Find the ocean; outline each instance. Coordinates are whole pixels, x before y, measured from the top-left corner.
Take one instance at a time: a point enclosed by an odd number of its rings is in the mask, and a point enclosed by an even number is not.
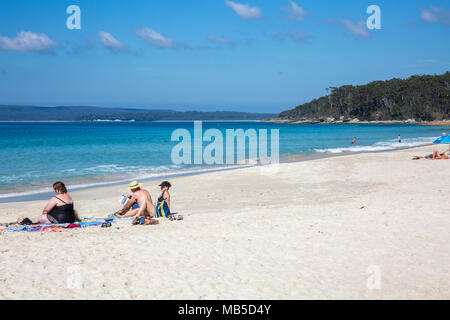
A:
[[[58,179],[64,181],[71,190],[118,182],[126,183],[135,179],[163,179],[174,175],[187,174],[234,167],[238,165],[175,164],[171,159],[172,148],[180,142],[170,140],[172,133],[177,129],[187,129],[193,135],[193,122],[2,122],[0,126],[0,201],[7,201],[12,198],[51,192],[51,184]],[[225,135],[226,129],[243,129],[268,130],[270,147],[270,131],[278,128],[280,161],[298,160],[308,156],[317,156],[358,152],[370,152],[425,145],[432,141],[448,128],[402,124],[310,124],[296,125],[244,121],[240,122],[202,122],[203,132],[212,128],[217,129]],[[402,144],[397,142],[397,134],[402,135]],[[351,145],[353,137],[357,137],[357,144]],[[192,142],[192,155],[196,151]],[[203,148],[210,143],[204,141]]]

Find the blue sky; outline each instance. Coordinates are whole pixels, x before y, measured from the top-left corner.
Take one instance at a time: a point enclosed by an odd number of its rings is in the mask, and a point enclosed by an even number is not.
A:
[[[231,110],[257,112],[277,112],[291,108],[325,94],[327,87],[348,84],[360,84],[397,77],[404,78],[414,74],[441,74],[450,69],[450,5],[448,0],[418,1],[405,0],[387,1],[340,1],[184,0],[162,1],[114,0],[79,1],[47,0],[1,0],[0,5],[0,104],[33,105],[80,105],[185,110]],[[367,7],[373,4],[381,8],[381,30],[368,30],[365,26]],[[77,4],[81,10],[81,30],[68,30],[66,7]]]

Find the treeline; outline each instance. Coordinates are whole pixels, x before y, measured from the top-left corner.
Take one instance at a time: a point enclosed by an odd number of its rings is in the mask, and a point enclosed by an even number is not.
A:
[[[140,121],[156,121],[169,120],[173,121],[202,120],[264,120],[269,119],[275,115],[273,114],[261,114],[255,113],[233,112],[222,111],[210,112],[186,111],[185,112],[169,111],[160,111],[156,112],[152,111],[150,112],[141,112],[138,114],[132,112],[116,113],[101,116],[94,113],[87,114],[77,118],[80,121],[90,121],[99,119],[108,120],[120,120],[127,121],[131,120]]]
[[[450,71],[442,75],[416,75],[406,79],[393,79],[386,81],[376,81],[365,85],[357,86],[347,85],[340,87],[332,87],[327,89],[330,94],[279,114],[277,118],[283,120],[319,122],[343,122],[355,120],[366,121],[408,120],[423,121],[446,120],[450,119]]]
[[[238,112],[228,111],[206,112],[189,111],[183,112],[167,110],[156,110],[123,108],[109,108],[80,106],[60,107],[11,106],[0,105],[0,121],[93,121],[98,120],[147,121],[170,120],[174,121],[189,120],[264,120],[272,118],[275,114],[253,113]]]

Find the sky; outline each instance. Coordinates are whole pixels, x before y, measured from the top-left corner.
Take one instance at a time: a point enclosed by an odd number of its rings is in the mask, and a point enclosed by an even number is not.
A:
[[[0,104],[14,105],[65,106],[83,105],[92,106],[211,111],[218,110],[277,113],[327,94],[326,88],[349,84],[356,85],[394,78],[406,78],[414,74],[442,74],[450,69],[450,3],[446,0],[418,1],[406,0],[387,1],[265,0],[94,0],[77,1],[53,0],[0,0]],[[368,5],[376,5],[380,8],[381,28],[371,30],[366,26]],[[80,8],[80,29],[69,29],[66,22],[73,12],[67,13],[67,8],[74,4]]]

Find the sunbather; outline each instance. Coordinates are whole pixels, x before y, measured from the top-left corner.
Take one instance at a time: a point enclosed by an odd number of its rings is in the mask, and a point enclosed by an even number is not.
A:
[[[67,192],[65,184],[60,181],[58,181],[53,184],[53,188],[57,196],[52,197],[45,207],[42,214],[34,218],[29,219],[22,216],[17,219],[17,222],[21,224],[47,224],[68,223],[72,223],[78,220],[74,209],[73,200]]]
[[[140,188],[144,184],[134,181],[130,183],[128,188],[133,194],[122,209],[113,214],[118,217],[124,217],[145,216],[153,218],[154,216],[155,207],[154,207],[151,196],[148,191]],[[134,206],[136,208],[132,208],[134,204],[138,204]]]
[[[415,156],[411,159],[414,160],[422,159],[435,160],[440,160],[449,159],[449,158],[446,154],[445,155],[446,151],[442,153],[439,153],[438,150],[435,149],[433,152],[433,154],[428,155],[424,157],[420,156]]]
[[[440,153],[439,154],[438,150],[434,150],[433,155],[433,157],[429,160],[440,160],[449,159],[449,156],[444,153],[446,152]]]

